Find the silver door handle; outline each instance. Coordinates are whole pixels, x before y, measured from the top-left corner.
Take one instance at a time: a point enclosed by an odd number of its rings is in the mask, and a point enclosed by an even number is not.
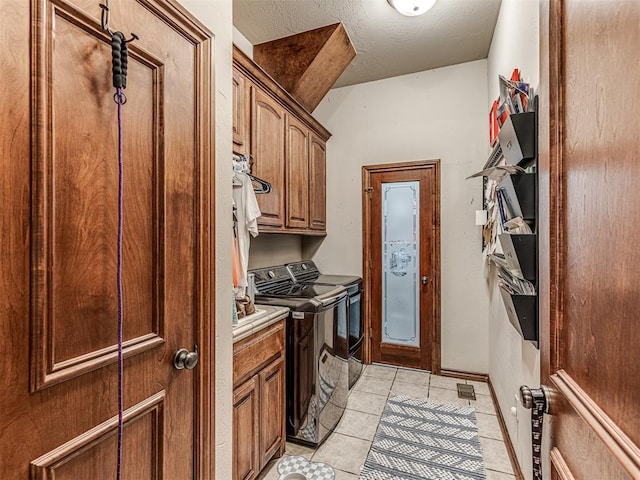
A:
[[[527,409],[533,409],[537,403],[542,403],[544,413],[550,413],[551,401],[551,396],[549,388],[543,384],[539,389],[530,389],[527,385],[522,385],[519,390],[519,398],[523,407]]]
[[[184,369],[192,370],[197,365],[199,358],[198,346],[195,344],[193,352],[189,352],[187,349],[183,348],[177,351],[174,356],[173,363],[175,368],[179,370]]]
[[[422,276],[421,281],[423,285],[426,285],[429,281],[429,277],[425,276]]]

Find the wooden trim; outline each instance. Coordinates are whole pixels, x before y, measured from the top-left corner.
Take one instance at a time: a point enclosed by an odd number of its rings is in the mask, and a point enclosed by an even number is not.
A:
[[[371,250],[369,234],[371,227],[370,217],[372,193],[371,186],[370,171],[363,166],[362,171],[362,252],[363,294],[361,298],[361,308],[363,309],[364,319],[363,325],[364,335],[362,343],[362,360],[364,364],[371,364],[371,336],[372,336],[370,299],[371,283],[371,277],[370,270],[372,265],[368,254]]]
[[[331,133],[323,126],[308,112],[266,72],[235,45],[233,45],[233,65],[253,82],[281,104],[286,110],[299,118],[305,123],[321,138],[326,142],[331,137]]]
[[[321,237],[325,237],[328,233],[324,230],[313,230],[297,228],[288,228],[263,225],[259,225],[259,233],[272,234],[291,234],[308,236]]]
[[[370,364],[372,360],[372,350],[371,299],[371,260],[367,254],[371,249],[370,235],[371,229],[370,217],[371,213],[371,174],[378,173],[414,170],[428,168],[434,169],[434,183],[432,189],[434,212],[432,235],[433,242],[432,251],[432,258],[433,272],[431,280],[436,293],[433,308],[432,340],[431,373],[440,374],[441,370],[441,285],[440,210],[441,199],[440,194],[440,159],[369,165],[362,166],[362,225],[363,265],[364,315],[363,363]]]
[[[216,383],[215,360],[215,300],[216,296],[215,271],[215,149],[215,63],[211,60],[214,47],[213,41],[210,37],[197,47],[198,65],[205,67],[197,73],[201,94],[197,100],[198,148],[198,156],[200,160],[199,220],[198,233],[199,254],[196,277],[199,294],[196,298],[199,313],[196,337],[196,341],[200,348],[200,361],[197,369],[195,410],[197,416],[194,432],[194,439],[196,446],[194,450],[195,462],[194,469],[198,478],[207,479],[215,479],[215,387]]]
[[[539,249],[540,287],[539,311],[541,358],[541,383],[558,370],[564,367],[566,354],[563,341],[564,317],[564,220],[566,215],[565,186],[562,145],[563,133],[564,100],[563,89],[563,1],[548,0],[541,3],[541,46],[541,77],[549,88],[540,90],[538,126],[540,135],[539,144],[539,227],[539,239],[543,240]]]
[[[441,245],[440,232],[441,210],[441,183],[440,160],[435,160],[434,170],[435,174],[434,183],[432,191],[433,203],[432,235],[433,247],[432,259],[434,260],[433,267],[432,283],[436,294],[434,300],[433,310],[434,314],[432,329],[432,347],[431,370],[436,375],[441,373]],[[414,165],[409,165],[410,169]]]
[[[552,471],[552,479],[558,478],[560,480],[575,480],[573,475],[558,448],[552,447],[550,454],[550,459]]]
[[[389,171],[406,170],[412,170],[435,166],[439,166],[440,159],[434,159],[430,160],[421,160],[405,162],[392,163],[369,165],[362,166],[363,174],[365,171],[369,173],[380,173]]]
[[[634,478],[640,478],[640,449],[599,406],[573,379],[566,371],[560,370],[549,378],[571,407],[586,423],[596,436],[602,441],[605,446],[620,463],[623,468]]]
[[[193,43],[205,42],[213,37],[213,33],[200,21],[176,0],[136,0],[146,8],[153,12],[167,24],[171,26],[174,30]]]
[[[513,469],[516,480],[525,480],[510,436],[495,393],[490,377],[488,375],[487,382],[492,400],[495,409],[507,452]]]
[[[471,372],[449,369],[441,369],[439,375],[446,377],[458,378],[467,380],[480,382],[487,383],[489,378],[488,374],[479,373]]]

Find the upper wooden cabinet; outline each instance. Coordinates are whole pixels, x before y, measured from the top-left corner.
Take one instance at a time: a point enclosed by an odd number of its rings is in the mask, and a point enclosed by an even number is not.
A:
[[[257,196],[258,202],[262,215],[258,220],[258,224],[279,227],[284,226],[285,187],[284,174],[285,151],[284,147],[285,137],[285,112],[279,103],[260,89],[255,89],[252,105],[252,146],[251,153],[254,160],[252,170],[254,175],[271,183],[273,189],[270,193]]]
[[[309,228],[315,230],[326,231],[326,144],[322,139],[311,133],[309,139]]]
[[[331,134],[265,72],[234,45],[233,114],[234,153],[251,154],[252,174],[271,183],[272,187],[271,193],[256,196],[263,216],[258,219],[259,231],[271,233],[289,233],[307,235],[326,235],[326,156],[325,145]]]
[[[233,119],[232,123],[233,129],[233,152],[242,155],[250,153],[250,131],[249,127],[250,107],[250,82],[235,68],[233,68],[232,85]]]
[[[296,228],[307,228],[309,223],[309,129],[300,121],[287,114],[286,139],[286,186],[287,190],[286,219],[286,226]]]

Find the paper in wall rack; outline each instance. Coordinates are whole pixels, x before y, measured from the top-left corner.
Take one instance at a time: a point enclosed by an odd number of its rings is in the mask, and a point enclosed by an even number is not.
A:
[[[524,166],[533,161],[536,157],[536,112],[524,112],[510,115],[498,134],[499,141],[506,163],[512,165]]]
[[[539,343],[538,332],[537,295],[529,295],[513,294],[501,286],[500,291],[507,313],[509,320],[512,325],[524,339],[533,343],[538,349]]]
[[[537,275],[536,260],[536,234],[517,234],[503,233],[498,236],[504,255],[507,267],[512,274],[518,278],[527,280],[531,282],[536,282]]]
[[[535,220],[535,206],[536,196],[535,173],[524,173],[522,174],[513,174],[504,176],[498,187],[498,189],[505,201],[505,205],[506,209],[509,213],[509,218],[521,217],[525,220],[531,221]]]

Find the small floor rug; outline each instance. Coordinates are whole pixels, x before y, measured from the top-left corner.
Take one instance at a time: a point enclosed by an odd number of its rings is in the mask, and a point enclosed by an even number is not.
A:
[[[485,480],[484,467],[474,408],[443,404],[423,399],[413,399],[401,396],[393,396],[388,399],[371,448],[360,475],[360,480]]]
[[[300,473],[304,475],[307,480],[335,480],[335,472],[332,466],[323,463],[311,462],[304,457],[295,455],[285,455],[277,462],[277,470],[281,477],[283,477],[289,473]]]

